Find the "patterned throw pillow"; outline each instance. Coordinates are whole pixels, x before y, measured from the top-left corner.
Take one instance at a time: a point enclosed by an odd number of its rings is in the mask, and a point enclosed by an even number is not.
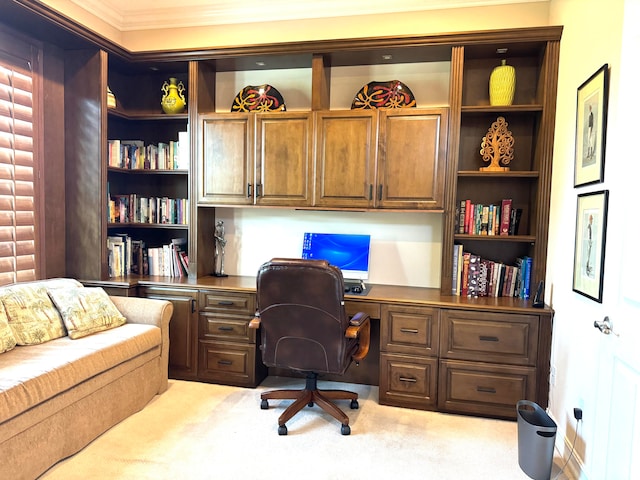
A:
[[[121,326],[126,322],[126,318],[120,313],[107,294],[100,286],[95,288],[57,289],[50,290],[49,294],[61,314],[70,338],[77,339],[101,331]]]
[[[60,316],[48,295],[45,287],[41,286],[37,287],[16,285],[5,288],[1,299],[5,309],[9,324],[18,345],[31,345],[43,343],[67,335]]]
[[[0,302],[0,353],[6,352],[12,349],[16,346],[16,341],[12,331],[9,325],[4,307]]]

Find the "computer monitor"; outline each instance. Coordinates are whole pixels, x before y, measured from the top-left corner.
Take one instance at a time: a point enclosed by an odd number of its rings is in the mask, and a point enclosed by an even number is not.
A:
[[[340,268],[346,280],[368,280],[369,270],[370,235],[352,234],[310,233],[305,233],[303,242],[302,259],[321,259],[326,260],[331,264]]]

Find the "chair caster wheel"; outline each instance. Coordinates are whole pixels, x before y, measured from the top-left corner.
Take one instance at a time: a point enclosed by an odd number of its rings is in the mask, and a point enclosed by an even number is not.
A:
[[[314,406],[314,402],[309,402],[307,405],[308,407],[312,407]]]
[[[357,409],[359,408],[359,404],[357,400],[355,399],[353,400],[351,400],[350,407],[352,409]]]
[[[265,399],[264,398],[261,402],[260,407],[261,409],[266,410],[269,408],[268,401]]]
[[[351,431],[350,426],[348,425],[344,425],[344,423],[341,427],[341,434],[347,436],[345,435],[350,435]]]
[[[288,431],[286,425],[280,425],[278,428],[278,435],[287,435]]]

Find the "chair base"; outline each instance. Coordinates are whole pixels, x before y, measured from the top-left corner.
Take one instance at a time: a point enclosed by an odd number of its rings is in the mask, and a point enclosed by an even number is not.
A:
[[[357,409],[359,406],[357,400],[359,395],[354,392],[343,390],[319,390],[317,387],[317,379],[318,375],[315,373],[307,373],[305,390],[274,390],[265,392],[261,394],[261,409],[268,409],[268,400],[295,400],[292,404],[288,406],[278,419],[279,430],[278,431],[280,435],[287,435],[286,422],[306,406],[312,406],[316,404],[340,422],[343,425],[341,431],[343,435],[350,435],[349,417],[331,401],[334,400],[351,400],[350,409]]]

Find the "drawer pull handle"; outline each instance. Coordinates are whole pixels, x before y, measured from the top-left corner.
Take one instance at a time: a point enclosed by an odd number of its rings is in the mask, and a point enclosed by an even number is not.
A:
[[[496,393],[496,389],[492,387],[486,387],[478,386],[477,389],[478,392],[483,393],[489,393],[494,394]]]
[[[479,337],[480,341],[491,342],[499,342],[499,338],[495,336],[486,336],[480,335]]]
[[[419,333],[419,330],[417,329],[402,328],[399,330],[403,333],[406,333],[415,334]]]
[[[220,365],[229,366],[233,364],[233,362],[229,360],[220,360],[217,362],[219,366]]]
[[[233,331],[233,327],[227,326],[219,326],[218,329],[220,331]]]
[[[222,300],[218,302],[218,305],[225,306],[230,306],[234,305],[233,301],[226,300],[222,301]]]
[[[417,381],[415,378],[403,377],[402,376],[398,379],[402,382],[412,383],[416,383]]]

